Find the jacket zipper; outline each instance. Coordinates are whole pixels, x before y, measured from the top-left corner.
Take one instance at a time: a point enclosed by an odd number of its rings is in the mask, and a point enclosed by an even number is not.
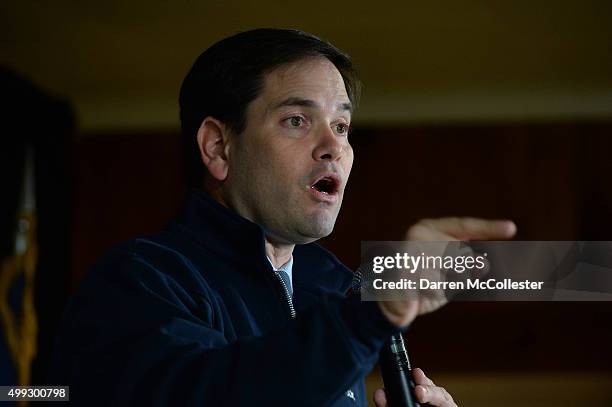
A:
[[[281,285],[283,289],[285,296],[286,302],[288,306],[290,314],[291,319],[295,319],[296,315],[296,312],[293,303],[292,298],[290,294],[287,286],[285,282],[281,276],[280,275],[278,271],[274,271],[274,274]]]

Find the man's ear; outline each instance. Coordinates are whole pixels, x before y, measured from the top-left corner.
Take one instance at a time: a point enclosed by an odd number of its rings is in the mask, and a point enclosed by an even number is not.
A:
[[[227,178],[229,166],[228,161],[230,130],[224,123],[210,116],[203,120],[197,134],[197,141],[203,163],[207,168],[210,175],[218,181],[223,181]]]

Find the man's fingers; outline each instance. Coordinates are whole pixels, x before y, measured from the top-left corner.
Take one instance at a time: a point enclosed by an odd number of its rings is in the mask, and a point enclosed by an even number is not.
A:
[[[466,217],[447,217],[435,219],[423,219],[409,229],[406,236],[410,240],[450,240],[449,237],[459,240],[484,240],[507,239],[511,238],[516,232],[516,226],[513,221],[505,220],[490,220],[478,218]]]
[[[429,405],[441,407],[457,407],[449,393],[442,387],[435,386],[432,380],[427,377],[421,369],[417,368],[412,371],[417,385],[415,388],[415,393],[417,400],[421,403],[428,403]],[[383,389],[377,389],[374,393],[373,399],[376,407],[387,407],[387,402],[386,395]]]
[[[414,370],[413,368],[413,376],[416,384],[419,385],[427,385],[431,386],[435,384],[434,383],[431,379],[426,376],[423,370],[419,368],[415,368]]]
[[[444,388],[432,385],[417,385],[415,389],[416,396],[417,400],[421,403],[427,403],[433,406],[444,407],[457,407],[454,401],[448,392]]]
[[[386,395],[383,389],[377,389],[374,393],[373,399],[376,407],[387,407],[387,404]]]
[[[453,236],[459,240],[482,240],[505,239],[511,238],[516,232],[516,226],[512,221],[506,220],[490,220],[478,218],[466,217],[449,217],[435,220],[439,229]]]
[[[413,371],[413,376],[416,384],[415,393],[417,400],[421,403],[428,403],[429,405],[443,407],[455,407],[457,406],[452,397],[443,387],[436,386],[433,381],[426,376],[423,370],[419,368],[415,368]]]

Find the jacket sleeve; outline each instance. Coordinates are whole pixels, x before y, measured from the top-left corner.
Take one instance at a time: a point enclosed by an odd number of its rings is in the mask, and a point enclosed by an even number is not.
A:
[[[229,406],[262,405],[327,406],[337,400],[345,390],[368,373],[376,361],[380,347],[394,330],[379,310],[376,303],[360,301],[359,297],[327,296],[321,304],[302,313],[281,329],[230,343],[213,324],[214,312],[196,315],[184,288],[137,256],[117,262],[113,273],[93,271],[79,291],[68,311],[59,341],[56,366],[63,365],[54,375],[69,386],[71,401],[77,404],[160,405],[225,405]]]

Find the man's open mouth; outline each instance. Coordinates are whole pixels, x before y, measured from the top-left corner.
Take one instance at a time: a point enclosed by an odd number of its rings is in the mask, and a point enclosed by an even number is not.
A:
[[[311,188],[315,190],[324,194],[330,195],[334,195],[339,192],[340,180],[333,176],[324,176],[311,185]]]

